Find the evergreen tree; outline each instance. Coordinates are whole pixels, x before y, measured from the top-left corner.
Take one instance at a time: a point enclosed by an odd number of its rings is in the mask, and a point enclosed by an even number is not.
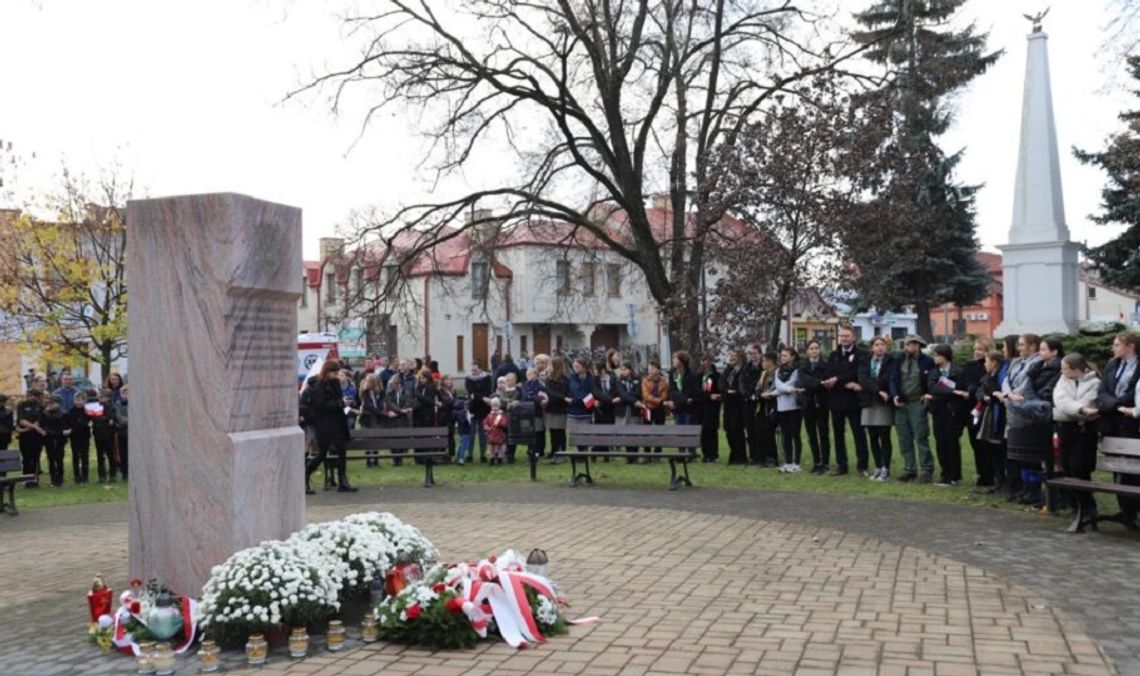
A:
[[[951,95],[986,70],[1002,55],[1000,51],[986,53],[986,34],[977,32],[973,24],[957,30],[949,25],[966,0],[878,0],[854,18],[865,29],[854,34],[856,42],[871,45],[865,56],[886,68],[886,85],[874,94],[894,111],[893,122],[876,159],[883,177],[854,226],[848,242],[848,253],[859,272],[855,285],[860,295],[880,307],[914,305],[920,334],[931,338],[930,307],[949,300],[966,306],[984,297],[989,273],[976,259],[978,244],[975,234],[974,214],[969,197],[977,187],[957,185],[952,176],[962,151],[947,155],[935,141],[952,123]]]
[[[1096,268],[1102,279],[1109,284],[1131,290],[1140,290],[1140,110],[1122,112],[1120,118],[1126,125],[1125,130],[1110,137],[1106,149],[1097,153],[1075,150],[1076,157],[1084,163],[1099,167],[1108,174],[1108,183],[1102,191],[1101,213],[1091,217],[1098,224],[1123,225],[1127,228],[1121,235],[1101,246],[1086,249],[1085,253]],[[1140,55],[1128,57],[1128,65],[1131,76],[1140,82]]]

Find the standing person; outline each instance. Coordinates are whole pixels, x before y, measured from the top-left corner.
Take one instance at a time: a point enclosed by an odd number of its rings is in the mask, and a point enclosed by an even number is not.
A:
[[[45,430],[42,425],[44,411],[42,400],[42,391],[37,388],[33,387],[28,389],[24,400],[17,405],[16,412],[17,428],[19,436],[19,446],[22,458],[22,474],[33,477],[25,482],[25,488],[38,488],[38,481],[39,459],[44,447]]]
[[[60,377],[61,384],[59,388],[54,391],[51,395],[60,399],[60,405],[62,410],[65,415],[69,413],[74,405],[74,399],[79,390],[74,384],[74,375],[68,370],[63,373]]]
[[[359,423],[362,428],[367,429],[378,428],[382,426],[385,415],[385,397],[382,385],[378,377],[373,372],[363,377],[358,395],[359,407],[360,412]],[[376,457],[377,451],[366,451],[365,467],[377,467],[379,463]]]
[[[347,428],[350,432],[355,429],[357,420],[360,413],[360,403],[358,400],[358,391],[355,383],[353,379],[353,374],[350,369],[344,368],[339,373],[339,377],[343,394],[343,405],[345,409],[345,414]]]
[[[736,348],[728,350],[727,366],[722,376],[720,391],[723,407],[723,423],[729,448],[728,465],[742,465],[748,462],[744,426],[744,398],[740,383],[744,365],[744,353]]]
[[[745,433],[749,462],[755,465],[761,465],[764,461],[757,422],[757,411],[759,399],[757,390],[761,379],[761,354],[759,346],[754,342],[747,346],[745,353],[746,360],[743,366],[739,381],[740,391],[743,399],[742,408],[743,429]]]
[[[545,452],[545,420],[542,403],[544,397],[542,393],[542,384],[539,378],[539,370],[535,367],[529,367],[526,372],[526,379],[520,387],[521,401],[532,405],[534,413],[534,434],[532,440],[528,446],[528,454],[535,459],[541,458]]]
[[[89,475],[89,462],[91,435],[91,428],[90,419],[86,410],[87,398],[86,392],[80,391],[75,394],[72,408],[65,415],[70,433],[69,437],[72,458],[73,478],[75,484],[80,485],[88,483]]]
[[[129,463],[129,385],[124,384],[120,390],[119,400],[112,406],[115,432],[115,446],[117,454],[119,470],[124,482],[128,481]]]
[[[664,406],[673,414],[676,424],[681,425],[700,424],[698,411],[700,392],[700,378],[692,369],[690,354],[684,351],[677,351],[672,358],[672,371],[670,381],[670,398],[664,402]]]
[[[504,386],[497,395],[500,399],[500,403],[508,418],[515,414],[515,410],[522,400],[522,392],[518,384],[517,376],[514,371],[502,377]],[[505,449],[507,464],[515,464],[517,447],[515,443],[510,443],[508,427],[508,442]]]
[[[656,358],[648,361],[648,373],[642,381],[642,403],[648,411],[648,425],[664,425],[666,414],[665,402],[670,400],[670,389],[669,382],[660,371],[660,363]],[[645,448],[646,452],[659,454],[663,451],[659,446],[653,449]]]
[[[91,429],[96,451],[98,482],[103,483],[108,481],[112,483],[117,481],[118,464],[115,452],[115,440],[113,391],[109,388],[104,388],[99,395],[98,401],[102,410],[92,414],[91,421]]]
[[[927,393],[924,398],[930,411],[933,424],[936,449],[941,475],[937,485],[943,487],[960,485],[961,479],[961,461],[962,409],[967,407],[970,394],[961,382],[962,374],[953,360],[953,348],[946,344],[939,344],[932,349],[935,369],[928,374]]]
[[[721,377],[716,368],[715,362],[710,354],[703,354],[700,361],[701,371],[698,417],[701,425],[701,446],[703,463],[717,463],[719,456],[719,433],[721,402],[721,395],[720,385]]]
[[[542,390],[544,397],[544,422],[550,433],[550,458],[557,462],[555,454],[566,450],[567,437],[566,432],[568,404],[570,400],[568,379],[565,373],[564,360],[560,357],[550,359],[541,354],[535,361],[541,364],[545,361],[547,367],[545,381]],[[539,369],[540,380],[543,370]]]
[[[478,438],[479,452],[479,463],[486,463],[486,438],[483,425],[483,420],[490,411],[489,402],[494,390],[494,384],[490,375],[482,369],[482,365],[479,359],[474,359],[471,364],[469,373],[465,381],[465,388],[469,403],[469,410],[473,417],[473,429]]]
[[[418,428],[431,427],[435,426],[437,413],[439,406],[439,394],[429,369],[423,368],[418,374],[414,391],[410,401],[412,408],[412,426]]]
[[[935,368],[933,359],[922,352],[927,343],[918,335],[909,335],[904,340],[904,351],[894,362],[891,369],[890,393],[895,409],[895,424],[901,453],[904,463],[904,472],[900,479],[905,482],[912,481],[922,484],[932,483],[933,478],[934,462],[929,443],[929,424],[924,399],[930,374]]]
[[[1008,490],[1009,486],[1006,471],[1005,436],[1005,412],[999,397],[994,395],[1000,393],[1000,384],[1005,377],[1009,365],[1002,352],[991,350],[985,357],[985,372],[976,389],[975,399],[982,408],[976,434],[982,449],[983,460],[990,467],[990,474],[993,478],[993,486],[986,490],[986,494],[996,494]]]
[[[593,393],[593,383],[588,362],[584,357],[577,357],[572,363],[572,372],[569,377],[569,398],[567,412],[567,417],[573,426],[589,425],[593,423],[594,410],[596,403]],[[586,446],[578,445],[578,452],[587,450]]]
[[[112,372],[106,377],[104,387],[107,389],[111,390],[111,395],[112,403],[117,403],[121,397],[121,390],[125,383],[121,375],[116,372]]]
[[[774,378],[777,367],[778,354],[767,350],[762,356],[761,365],[761,373],[756,392],[758,401],[755,424],[761,458],[759,465],[766,468],[775,467],[778,463],[778,454],[775,437],[777,428],[776,393],[774,389]]]
[[[457,465],[462,466],[468,458],[472,458],[474,433],[473,426],[473,418],[469,412],[467,399],[456,398],[453,403],[453,417],[459,439],[455,457]]]
[[[1140,419],[1126,412],[1138,409],[1137,385],[1140,380],[1140,366],[1138,362],[1137,349],[1140,338],[1136,333],[1123,332],[1115,337],[1112,348],[1113,357],[1106,365],[1098,406],[1100,412],[1099,427],[1101,435],[1140,439]],[[1118,500],[1121,510],[1135,520],[1140,504],[1136,499],[1119,496]],[[1130,474],[1118,474],[1113,478],[1125,485],[1138,485],[1140,478]]]
[[[1007,497],[1009,502],[1019,502],[1027,497],[1027,493],[1039,493],[1039,487],[1035,488],[1026,484],[1023,479],[1028,475],[1021,463],[1008,458],[1009,438],[1011,423],[1009,412],[1010,405],[1024,401],[1024,397],[1017,393],[1030,386],[1030,371],[1040,359],[1039,348],[1041,340],[1037,334],[1026,333],[1013,337],[1014,353],[1009,358],[1006,376],[1001,383],[1001,390],[995,394],[1006,411],[1007,472],[1011,485],[1011,490]]]
[[[315,494],[310,485],[310,476],[331,455],[336,455],[340,458],[335,462],[337,471],[339,492],[357,492],[356,488],[349,485],[346,474],[346,465],[344,451],[348,438],[348,433],[343,408],[343,398],[338,372],[337,361],[329,360],[322,366],[311,396],[311,409],[316,428],[318,451],[317,455],[310,460],[306,468],[305,493],[309,495]]]
[[[1140,380],[1140,364],[1138,364],[1137,345],[1140,338],[1137,334],[1124,332],[1116,335],[1112,346],[1113,358],[1106,364],[1102,389],[1098,402],[1101,417],[1099,423],[1101,433],[1106,436],[1133,438],[1140,438],[1140,426],[1135,418],[1121,413],[1119,409],[1123,407],[1134,408],[1139,403],[1136,399],[1137,385]],[[1121,475],[1122,480],[1132,475]]]
[[[57,488],[63,486],[65,447],[69,431],[67,427],[68,420],[62,408],[61,398],[53,394],[45,405],[41,424],[44,431],[44,440],[47,453],[50,481],[53,488]]]
[[[800,385],[798,353],[792,346],[785,346],[779,353],[780,364],[773,377],[773,389],[776,394],[776,413],[783,446],[784,463],[778,470],[784,473],[801,473],[802,440],[800,431],[802,419],[802,405],[804,390]]]
[[[813,466],[810,473],[814,475],[824,475],[830,473],[830,421],[829,400],[830,390],[821,384],[830,377],[826,363],[822,358],[820,341],[813,339],[807,343],[807,359],[802,362],[799,369],[799,378],[804,394],[804,420],[813,461]]]
[[[595,403],[593,420],[595,424],[614,424],[616,420],[616,406],[620,401],[617,373],[609,370],[604,360],[599,360],[594,363],[593,374],[593,392]],[[598,446],[593,448],[594,451],[610,451],[609,447]],[[604,461],[609,462],[610,458],[606,457]]]
[[[977,474],[976,487],[989,487],[994,486],[994,475],[990,461],[986,454],[988,448],[987,443],[979,438],[980,415],[971,415],[972,408],[966,405],[963,409],[964,416],[962,424],[967,430]],[[960,386],[970,393],[969,403],[977,401],[979,388],[986,373],[985,361],[986,355],[994,349],[993,341],[985,336],[976,339],[973,345],[973,359],[967,362],[962,370]]]
[[[456,449],[455,426],[454,418],[456,394],[453,381],[450,375],[442,375],[436,370],[432,370],[432,379],[438,383],[437,391],[439,400],[437,420],[438,425],[447,429],[448,449],[449,458],[454,457]]]
[[[15,429],[15,420],[13,416],[13,411],[9,406],[9,399],[7,395],[0,393],[0,450],[9,449]]]
[[[831,376],[821,384],[830,391],[829,403],[835,442],[836,469],[832,475],[840,477],[849,473],[846,445],[846,426],[850,426],[854,440],[857,469],[861,477],[867,477],[868,455],[866,440],[860,421],[861,412],[860,397],[861,387],[858,382],[859,364],[869,355],[855,344],[853,329],[845,326],[839,329],[838,336],[839,346],[828,355],[828,366]]]
[[[500,398],[496,396],[491,398],[490,411],[483,421],[484,428],[488,443],[491,447],[491,464],[503,466],[506,456],[506,447],[508,424],[508,417],[506,412],[502,410]]]
[[[618,391],[620,400],[615,407],[615,418],[619,424],[628,425],[642,424],[644,405],[641,400],[642,395],[641,382],[634,374],[633,365],[629,362],[623,362],[620,367],[618,373]],[[625,450],[629,453],[638,453],[638,446],[628,446]],[[635,458],[629,457],[626,462],[631,464],[635,462]]]
[[[1063,356],[1063,349],[1059,340],[1054,338],[1041,339],[1033,334],[1023,334],[1019,340],[1019,348],[1024,340],[1026,346],[1037,342],[1037,360],[1029,358],[1023,361],[1032,362],[1022,370],[1024,377],[1019,379],[1011,377],[1010,382],[1013,389],[1005,397],[1010,425],[1007,435],[1010,448],[1014,446],[1014,430],[1019,430],[1019,453],[1035,455],[1043,459],[1019,463],[1024,491],[1017,501],[1038,510],[1046,503],[1042,491],[1043,470],[1052,471],[1052,392],[1060,376],[1060,363]],[[1040,434],[1033,432],[1026,434],[1026,430],[1039,430]],[[1039,444],[1039,447],[1028,446],[1024,443]]]
[[[411,418],[413,410],[412,396],[404,387],[405,379],[401,373],[395,373],[389,381],[385,393],[383,428],[397,429],[410,427],[412,422]],[[406,449],[392,449],[393,455],[402,455],[406,453]],[[402,457],[394,457],[393,466],[402,466]]]
[[[1096,466],[1098,441],[1097,420],[1100,414],[1097,402],[1101,387],[1101,382],[1095,371],[1082,355],[1074,353],[1062,358],[1061,375],[1053,391],[1053,418],[1056,423],[1061,455],[1060,462],[1065,475],[1072,478],[1089,480]],[[1084,518],[1095,517],[1097,509],[1093,495],[1085,492],[1070,492],[1066,497],[1073,507],[1081,506]]]
[[[496,380],[500,377],[504,377],[509,374],[514,374],[517,380],[520,373],[519,368],[514,361],[511,355],[509,353],[504,355],[503,360],[495,370],[495,376]]]
[[[892,450],[891,439],[891,430],[894,420],[894,408],[891,402],[890,389],[890,379],[892,358],[887,351],[887,343],[884,337],[878,336],[873,339],[871,346],[871,355],[860,366],[858,378],[862,390],[861,394],[862,406],[860,422],[869,437],[871,456],[876,467],[870,479],[881,482],[889,480]]]

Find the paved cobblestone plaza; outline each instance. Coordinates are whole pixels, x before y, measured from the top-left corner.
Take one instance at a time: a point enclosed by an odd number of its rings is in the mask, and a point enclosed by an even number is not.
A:
[[[309,520],[326,520],[364,509],[388,510],[418,527],[440,547],[445,559],[471,558],[504,548],[544,548],[551,557],[551,574],[572,604],[568,616],[601,615],[602,623],[578,628],[535,649],[515,651],[502,642],[483,642],[477,650],[436,653],[381,643],[295,662],[278,656],[261,673],[348,674],[483,674],[515,672],[565,674],[826,674],[933,674],[1140,673],[1140,637],[1136,637],[1137,539],[1109,526],[1107,533],[1072,536],[1060,531],[1061,521],[1031,515],[863,498],[766,492],[700,490],[676,493],[599,487],[577,490],[541,486],[441,487],[434,489],[387,489],[349,496],[322,494],[309,504]],[[126,504],[107,504],[26,512],[2,522],[6,543],[0,558],[9,581],[0,592],[0,658],[9,674],[131,673],[130,659],[103,655],[85,642],[83,592],[97,570],[120,584],[126,577]],[[185,658],[178,673],[194,673],[194,658]]]

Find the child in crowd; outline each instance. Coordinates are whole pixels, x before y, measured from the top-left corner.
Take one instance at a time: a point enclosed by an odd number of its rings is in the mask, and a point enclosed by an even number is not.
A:
[[[987,495],[1005,492],[1009,487],[1006,470],[1006,459],[1004,434],[1006,422],[1004,408],[999,398],[992,395],[1000,390],[1006,364],[1003,353],[993,349],[986,354],[984,364],[985,374],[976,390],[976,396],[981,407],[979,427],[977,434],[984,450],[994,478],[994,486],[986,491]]]
[[[467,399],[457,398],[454,403],[454,419],[459,440],[455,457],[457,465],[463,465],[467,459],[471,457],[473,442],[473,418],[470,412]]]
[[[661,373],[660,362],[655,359],[648,361],[648,372],[641,385],[643,405],[648,412],[646,422],[651,425],[665,425],[666,410],[663,403],[671,399],[669,380]],[[652,448],[653,453],[662,453],[662,448]]]
[[[25,399],[17,405],[16,416],[19,433],[19,445],[21,453],[23,474],[33,477],[24,483],[26,488],[38,488],[38,476],[40,472],[40,456],[44,446],[43,409],[42,390],[33,387],[27,390]]]
[[[61,405],[61,398],[57,396],[52,396],[45,405],[42,426],[44,430],[45,442],[47,453],[51,486],[57,488],[63,486],[64,468],[64,450],[70,431],[68,427],[69,422]]]
[[[506,457],[507,425],[508,425],[506,412],[502,410],[501,401],[497,396],[491,399],[491,411],[482,421],[488,444],[491,446],[491,464],[503,465]],[[500,378],[501,382],[506,379]]]
[[[933,358],[936,368],[929,373],[926,399],[931,415],[938,461],[942,474],[937,486],[957,486],[961,480],[961,454],[960,439],[962,431],[963,409],[970,394],[961,384],[962,374],[953,360],[953,350],[950,345],[940,344],[933,347]]]
[[[69,437],[72,457],[73,475],[75,484],[80,485],[88,483],[89,473],[88,469],[91,435],[91,430],[89,418],[85,408],[87,403],[87,392],[80,390],[75,393],[73,406],[65,415],[70,433]]]
[[[115,434],[113,416],[113,391],[108,388],[100,391],[98,402],[101,408],[94,410],[90,413],[91,425],[91,433],[95,443],[97,466],[98,482],[103,483],[109,481],[113,483],[117,480],[118,463],[114,453]]]

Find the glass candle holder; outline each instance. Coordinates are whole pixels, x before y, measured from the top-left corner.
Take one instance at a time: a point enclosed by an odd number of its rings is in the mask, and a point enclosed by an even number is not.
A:
[[[368,643],[377,642],[379,633],[375,613],[370,611],[363,616],[361,623],[361,638],[364,643]]]
[[[344,647],[345,637],[345,629],[341,620],[330,620],[327,632],[327,644],[328,650],[335,652],[340,650]]]
[[[153,653],[155,646],[155,642],[144,642],[139,645],[139,651],[136,658],[137,674],[155,674],[155,667],[153,661]]]
[[[306,656],[309,646],[309,637],[305,627],[295,627],[292,630],[288,640],[289,653],[292,658],[302,658]]]
[[[209,673],[218,671],[220,664],[220,650],[215,641],[209,640],[203,640],[198,651],[199,665],[200,672]]]
[[[152,657],[152,662],[154,666],[156,676],[166,676],[174,673],[175,660],[175,656],[169,643],[164,642],[156,643]]]
[[[252,666],[259,666],[266,663],[268,651],[268,645],[266,640],[262,634],[251,634],[245,647],[248,664]]]

